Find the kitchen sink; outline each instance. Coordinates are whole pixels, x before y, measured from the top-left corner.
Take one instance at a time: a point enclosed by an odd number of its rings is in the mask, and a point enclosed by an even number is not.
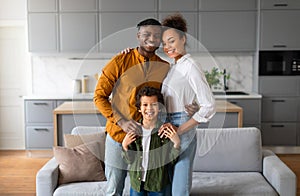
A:
[[[214,91],[213,94],[216,95],[250,95],[248,93],[241,91]]]

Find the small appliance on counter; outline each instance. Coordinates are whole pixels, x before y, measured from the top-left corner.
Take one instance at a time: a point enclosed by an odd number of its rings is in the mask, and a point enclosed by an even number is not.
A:
[[[259,75],[261,76],[266,75],[300,75],[300,51],[294,50],[292,51],[260,51],[259,54]]]

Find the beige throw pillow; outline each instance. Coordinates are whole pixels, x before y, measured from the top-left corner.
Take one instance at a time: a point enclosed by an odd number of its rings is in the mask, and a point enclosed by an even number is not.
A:
[[[98,132],[100,133],[82,134],[73,135],[71,134],[64,134],[64,142],[66,147],[68,148],[72,148],[79,145],[95,141],[99,141],[100,143],[100,156],[99,156],[102,163],[103,164],[105,152],[105,142],[106,136],[104,132]]]
[[[97,157],[99,157],[100,152],[99,151],[100,147],[99,146],[100,142],[92,142],[80,145],[73,148],[68,148],[59,146],[53,147],[54,155],[59,165],[59,184],[63,184],[72,182],[89,181],[102,181],[106,180],[104,170],[102,165],[100,161]]]

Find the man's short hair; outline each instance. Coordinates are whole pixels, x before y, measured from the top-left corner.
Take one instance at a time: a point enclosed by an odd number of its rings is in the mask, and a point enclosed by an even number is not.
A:
[[[137,24],[137,28],[140,29],[141,26],[154,25],[161,26],[161,24],[158,20],[151,18],[147,19],[146,19],[142,21]]]

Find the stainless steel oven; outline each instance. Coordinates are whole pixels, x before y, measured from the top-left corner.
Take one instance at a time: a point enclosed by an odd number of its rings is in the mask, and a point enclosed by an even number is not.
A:
[[[260,51],[259,54],[259,75],[300,75],[300,51]]]

